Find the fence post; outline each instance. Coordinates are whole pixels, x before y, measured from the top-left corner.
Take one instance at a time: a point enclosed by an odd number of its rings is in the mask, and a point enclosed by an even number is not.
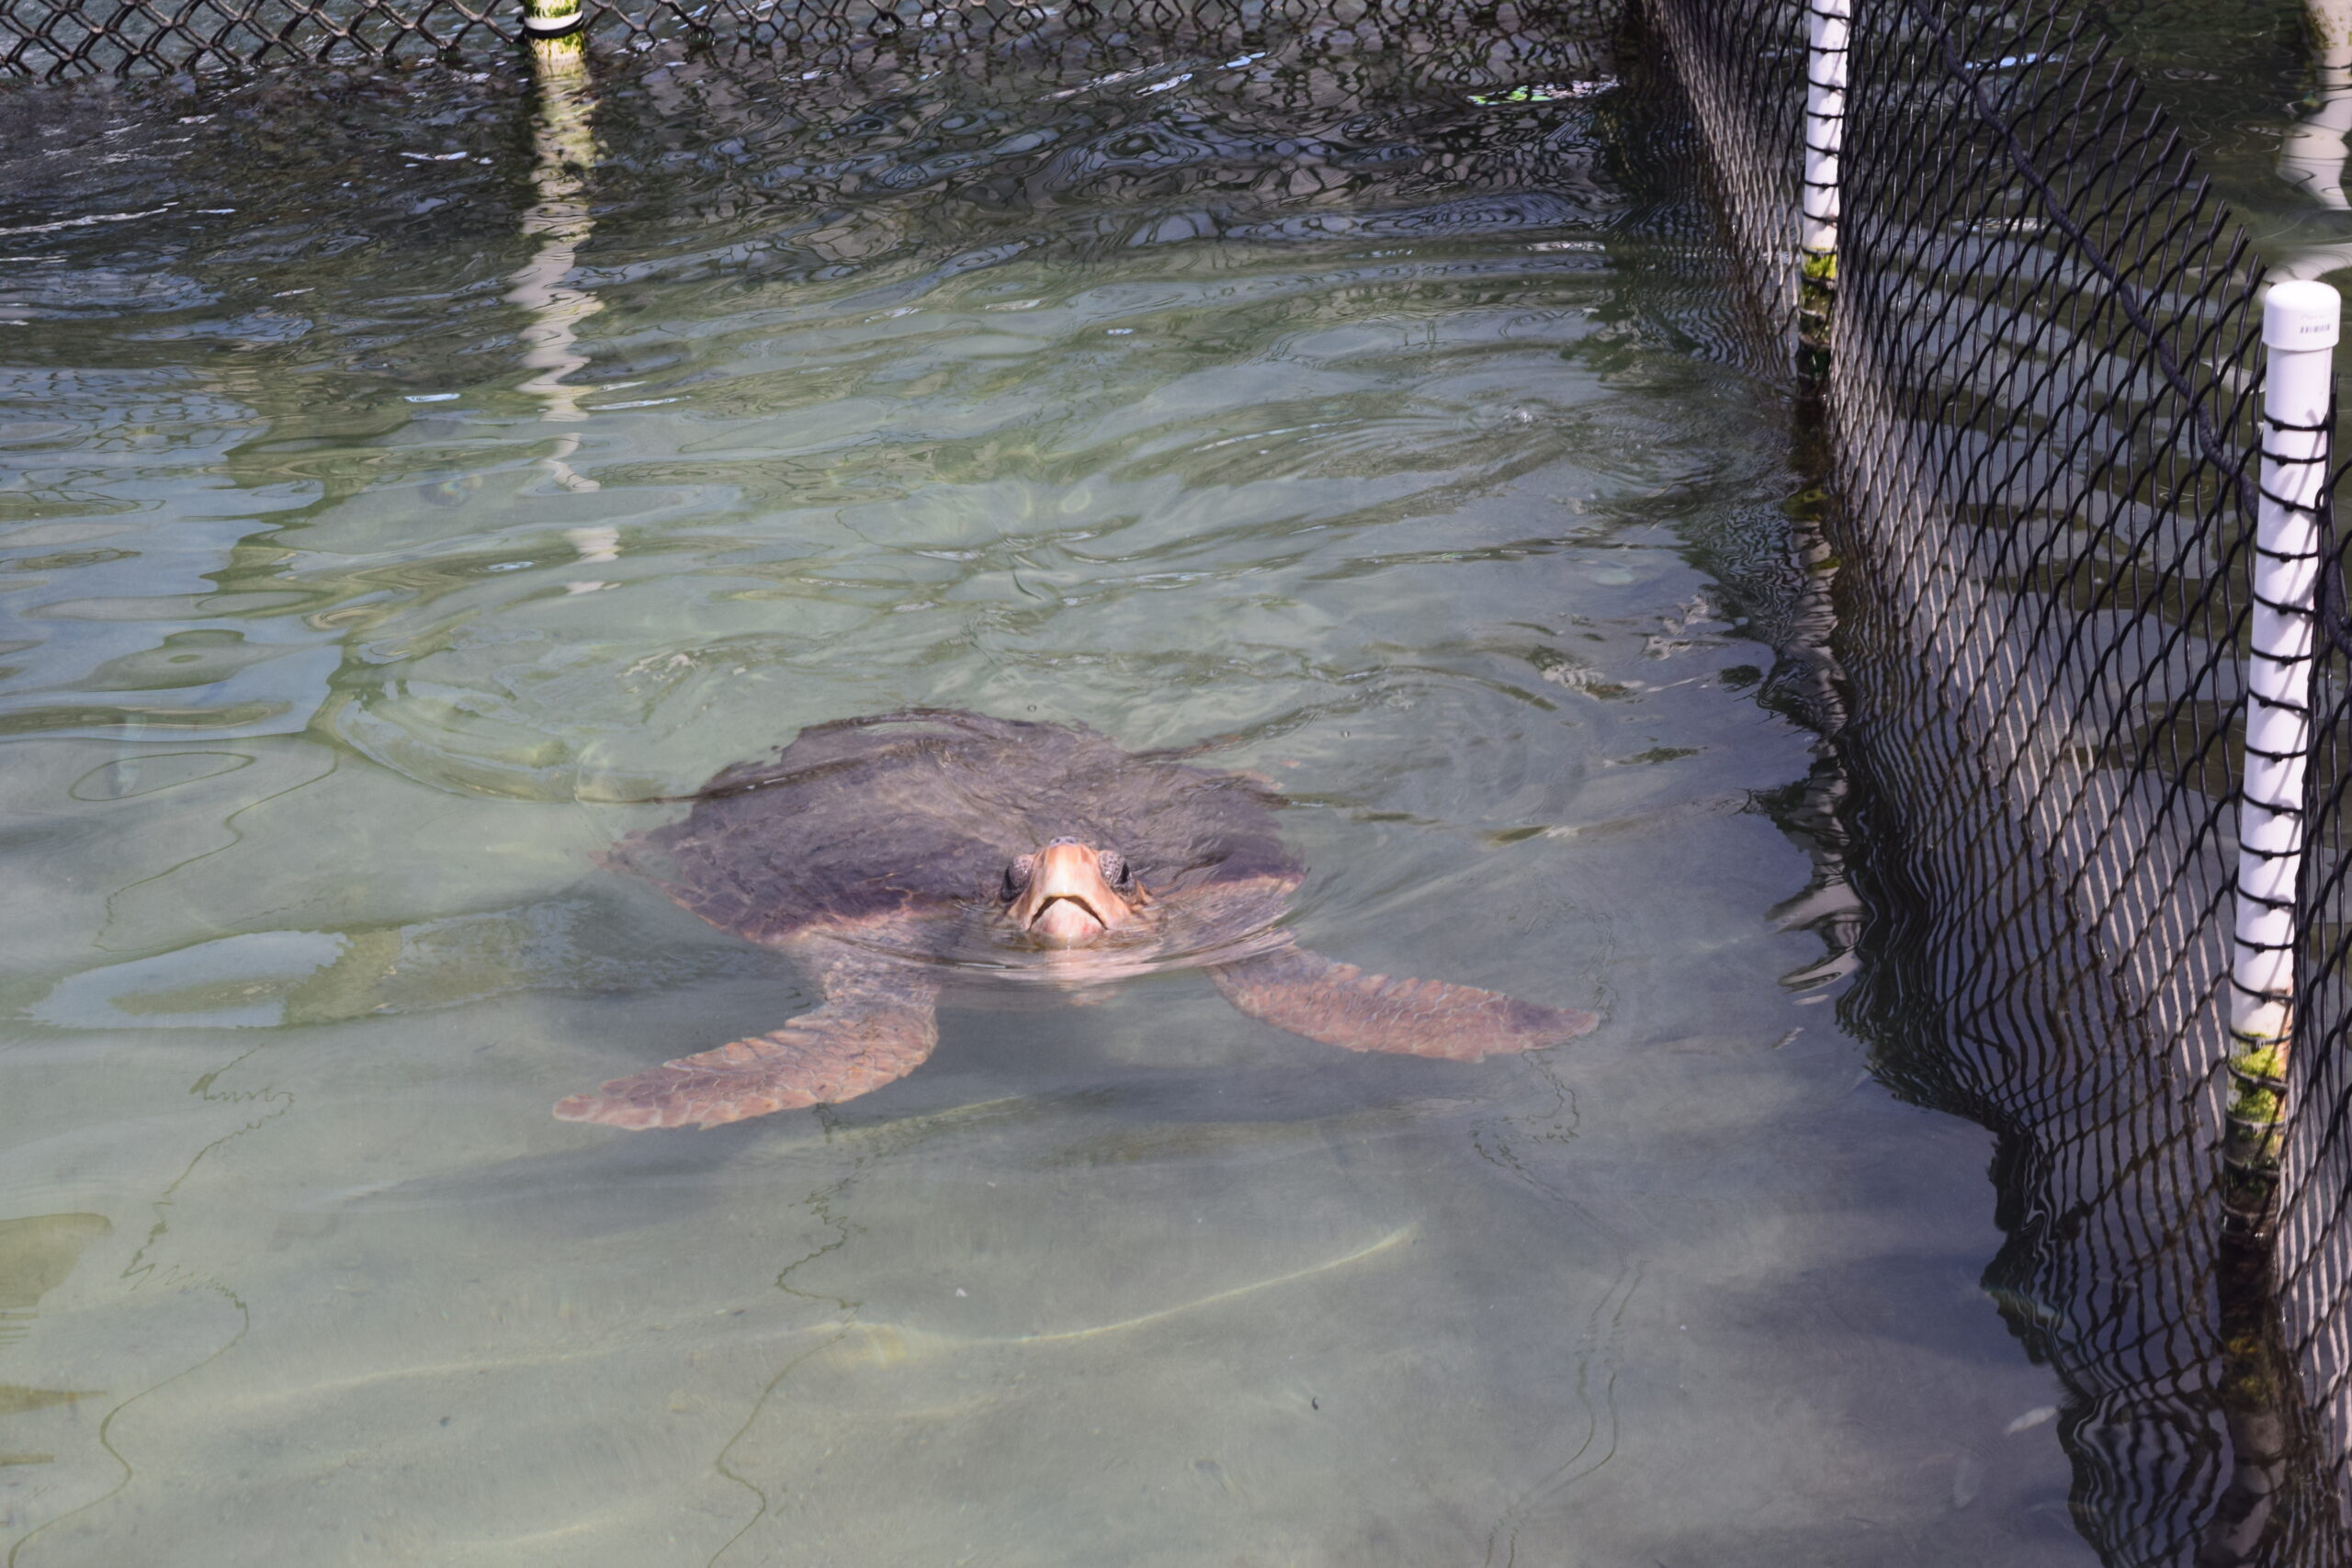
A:
[[[1800,246],[1801,250],[1798,310],[1798,369],[1803,379],[1815,384],[1826,372],[1836,287],[1840,175],[1851,0],[1807,0],[1808,51]]]
[[[543,68],[562,57],[578,53],[584,17],[582,0],[523,0],[523,24],[537,62]]]
[[[2267,354],[2259,498],[2255,547],[2233,972],[2231,1093],[2224,1148],[2225,1226],[2242,1237],[2260,1236],[2270,1225],[2277,1182],[2289,1052],[2294,1022],[2295,901],[2304,835],[2301,804],[2310,739],[2315,592],[2321,565],[2319,515],[2326,477],[2334,383],[2333,351],[2339,336],[2341,307],[2338,292],[2323,283],[2298,280],[2274,284],[2265,298],[2262,333]]]

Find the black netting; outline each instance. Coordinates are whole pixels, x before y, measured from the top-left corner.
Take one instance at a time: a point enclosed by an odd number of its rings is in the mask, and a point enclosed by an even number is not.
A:
[[[0,0],[0,74],[54,80],[88,73],[239,68],[300,62],[392,63],[475,58],[522,39],[521,0]],[[583,0],[589,37],[609,47],[642,48],[666,39],[698,39],[737,49],[781,49],[819,61],[880,43],[950,59],[1027,40],[1077,37],[1117,43],[1137,32],[1163,42],[1204,44],[1248,37],[1282,19],[1282,0],[1101,0],[1049,5],[1019,0]],[[1567,32],[1604,36],[1623,0],[1353,0],[1319,8],[1318,28],[1362,28],[1384,48],[1424,49],[1442,54]]]
[[[2314,749],[2305,794],[2309,842],[2301,897],[2301,963],[2296,982],[2302,1015],[2292,1068],[2277,1253],[2289,1352],[2304,1383],[2317,1397],[2314,1424],[2341,1479],[2352,1469],[2352,644],[2351,544],[2330,517],[2320,594],[2320,639],[2313,674]],[[2342,496],[2352,476],[2339,470],[2330,490]]]
[[[1838,749],[1855,773],[1878,911],[1873,963],[1844,1009],[1897,1088],[1996,1130],[2004,1247],[1984,1280],[2025,1343],[2064,1378],[2077,1522],[2112,1562],[2344,1562],[2346,1180],[2340,1036],[2352,1021],[2343,880],[2346,660],[2352,636],[2334,644],[2323,680],[2324,730],[2305,1035],[2275,1255],[2224,1237],[2222,1137],[2243,671],[2259,378],[2258,268],[2169,120],[2073,11],[2046,5],[1868,0],[1855,6],[1829,406],[1840,658],[1850,702]],[[1792,311],[1804,69],[1802,0],[1653,0],[1653,31],[1668,44],[1718,166],[1729,231],[1757,268],[1777,352]]]
[[[1657,4],[1649,17],[1662,51],[1683,82],[1691,114],[1714,157],[1710,161],[1719,207],[1744,261],[1759,332],[1758,360],[1769,368],[1791,361],[1795,346],[1801,123],[1804,92],[1804,25],[1801,7],[1775,0],[1721,0],[1713,4]]]
[[[1907,6],[1859,30],[1833,392],[1846,464],[1849,660],[1859,694],[1849,747],[1884,803],[1917,912],[1901,972],[1943,1024],[1932,1087],[2003,1134],[2018,1214],[1993,1275],[2023,1334],[2058,1367],[2081,1402],[2072,1437],[2083,1513],[2116,1560],[2177,1561],[2190,1553],[2225,1482],[2230,1450],[2214,1314],[2219,1066],[2227,1053],[2233,760],[2253,428],[2255,279],[2238,231],[2205,196],[2177,135],[2084,37],[2052,25]]]
[[[367,0],[101,0],[95,5],[68,0],[0,0],[0,73],[51,80],[93,73],[235,67],[294,61],[389,61],[458,57],[488,44],[514,41],[521,30],[513,7],[494,4],[478,7],[462,0],[427,0],[427,4],[378,5]]]

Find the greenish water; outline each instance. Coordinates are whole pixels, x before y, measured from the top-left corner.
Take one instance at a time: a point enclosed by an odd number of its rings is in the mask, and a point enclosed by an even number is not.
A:
[[[1781,508],[1794,490],[1782,399],[1730,367],[1731,306],[1682,158],[1590,55],[1464,65],[1346,36],[1198,57],[1167,52],[784,79],[705,69],[618,74],[571,130],[495,80],[5,99],[1,717],[6,1097],[0,1099],[0,1540],[12,1568],[112,1564],[2078,1562],[2056,1382],[2021,1352],[1978,1281],[1998,1245],[1982,1130],[1895,1103],[1831,1014],[1840,964],[1795,907],[1821,874],[1782,823],[1816,747],[1781,710],[1771,640],[1796,615]],[[701,1133],[631,1134],[551,1120],[556,1098],[784,1021],[809,999],[795,975],[590,859],[672,793],[814,722],[913,703],[1090,724],[1136,748],[1227,738],[1217,759],[1275,778],[1310,867],[1295,929],[1332,956],[1606,1013],[1600,1032],[1558,1051],[1469,1066],[1331,1051],[1241,1019],[1197,975],[1151,977],[1083,1007],[1035,993],[960,998],[929,1066],[865,1100]]]
[[[2352,211],[2342,190],[2352,153],[2344,138],[2352,122],[2352,77],[2342,60],[2324,69],[2299,0],[2258,0],[2252,4],[2224,4],[2218,0],[2120,0],[2106,8],[2103,30],[2195,148],[2202,170],[2246,229],[2264,262],[2292,276],[2328,277],[2352,265]]]

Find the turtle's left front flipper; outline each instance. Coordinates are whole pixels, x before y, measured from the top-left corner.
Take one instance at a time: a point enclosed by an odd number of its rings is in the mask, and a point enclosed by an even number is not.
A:
[[[1467,1060],[1558,1043],[1590,1032],[1600,1021],[1595,1013],[1525,1003],[1494,992],[1438,982],[1373,975],[1292,945],[1269,953],[1210,968],[1209,975],[1220,990],[1242,1012],[1291,1032],[1349,1049]]]

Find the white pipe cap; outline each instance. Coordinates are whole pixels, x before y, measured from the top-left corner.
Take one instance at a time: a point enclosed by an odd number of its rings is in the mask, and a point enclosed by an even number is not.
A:
[[[2333,348],[2339,340],[2342,308],[2337,289],[2315,280],[2286,280],[2269,287],[2264,300],[2262,338],[2267,347],[2288,350],[2315,350]]]

